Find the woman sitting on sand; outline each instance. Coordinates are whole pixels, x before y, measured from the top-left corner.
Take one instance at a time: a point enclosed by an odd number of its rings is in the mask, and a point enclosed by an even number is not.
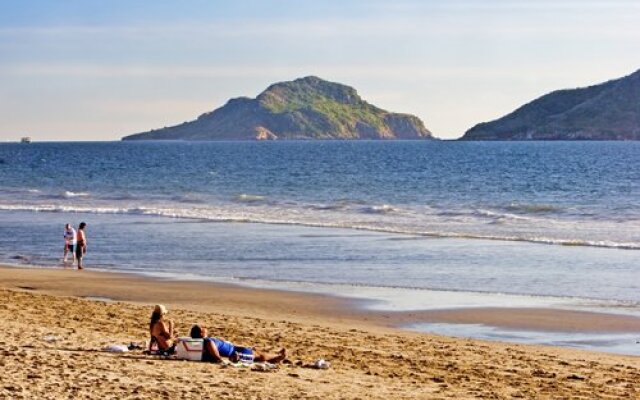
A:
[[[190,336],[195,339],[204,338],[203,356],[202,360],[212,362],[221,362],[223,357],[228,357],[232,362],[236,362],[242,360],[261,362],[278,363],[282,361],[286,358],[286,349],[282,348],[277,354],[268,354],[260,352],[255,348],[251,348],[238,346],[221,338],[211,337],[207,337],[207,329],[195,324],[191,329]]]
[[[155,343],[160,351],[172,353],[175,348],[175,340],[173,322],[164,318],[167,313],[166,307],[160,304],[159,304],[154,307],[149,326],[151,339],[148,350],[151,351],[151,347]]]

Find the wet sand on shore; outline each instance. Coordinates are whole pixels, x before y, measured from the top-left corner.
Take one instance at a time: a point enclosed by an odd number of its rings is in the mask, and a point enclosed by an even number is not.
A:
[[[43,268],[38,269],[3,267],[0,271],[0,290],[1,350],[0,398],[336,398],[513,398],[637,398],[640,394],[640,357],[616,355],[542,346],[521,345],[444,337],[398,330],[395,326],[411,321],[434,320],[469,321],[471,314],[480,320],[510,321],[522,311],[489,309],[393,313],[359,310],[352,301],[328,296],[247,288],[221,284],[167,281],[122,274]],[[213,364],[155,359],[137,352],[114,354],[101,351],[108,344],[146,341],[149,314],[154,303],[166,304],[180,334],[186,334],[191,324],[197,322],[209,327],[212,334],[224,337],[240,344],[251,344],[267,349],[289,348],[289,362],[273,372],[256,372],[249,369],[226,368]],[[621,316],[533,309],[531,314],[538,327],[551,326],[560,312],[567,329],[580,330],[594,322],[594,329],[619,332],[640,332],[637,318]],[[327,371],[305,368],[320,357],[333,364]]]
[[[202,311],[223,310],[228,313],[251,314],[257,316],[287,315],[292,319],[300,321],[321,319],[325,322],[370,324],[378,328],[384,327],[393,328],[420,322],[431,323],[482,324],[511,329],[568,332],[627,333],[640,332],[640,318],[633,316],[558,309],[536,308],[471,308],[413,311],[384,311],[370,310],[360,307],[357,300],[310,293],[253,288],[221,283],[167,280],[120,273],[97,272],[88,270],[79,272],[70,268],[20,268],[0,266],[0,282],[4,288],[32,288],[42,293],[67,296],[98,298],[150,304],[160,301],[173,306],[181,306]]]

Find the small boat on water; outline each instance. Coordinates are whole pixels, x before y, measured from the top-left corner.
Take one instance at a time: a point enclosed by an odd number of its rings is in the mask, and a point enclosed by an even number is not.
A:
[[[22,137],[20,141],[22,143],[31,143],[31,138],[27,136],[23,137]]]

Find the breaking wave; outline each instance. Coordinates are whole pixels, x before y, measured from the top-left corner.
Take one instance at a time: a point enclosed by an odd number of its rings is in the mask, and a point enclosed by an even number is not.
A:
[[[390,205],[386,204],[381,204],[383,205],[377,205],[365,207],[361,208],[361,212],[367,214],[386,214],[398,211],[398,209]]]
[[[532,213],[533,214],[558,212],[562,211],[562,208],[553,205],[547,204],[527,204],[513,203],[508,206],[504,208],[509,211],[516,212]]]
[[[261,202],[265,200],[265,196],[249,194],[243,194],[237,195],[235,198],[236,201],[241,202],[250,203]]]
[[[65,199],[81,197],[89,197],[91,193],[85,192],[81,192],[65,191],[63,192],[56,196],[57,195],[51,196],[54,198],[60,198]]]
[[[0,204],[0,210],[7,211],[113,214],[140,215],[199,220],[214,222],[235,222],[332,228],[361,230],[375,232],[442,238],[475,239],[498,241],[524,242],[553,245],[568,246],[578,246],[632,250],[640,250],[640,243],[609,240],[590,240],[571,238],[560,238],[541,235],[515,234],[494,234],[462,232],[443,230],[425,230],[416,225],[413,226],[389,223],[385,225],[378,220],[363,221],[356,218],[347,219],[343,218],[333,220],[324,218],[320,214],[301,216],[297,213],[286,211],[271,214],[258,212],[250,213],[239,210],[216,208],[182,208],[160,207],[119,207],[111,206],[97,207],[77,205],[62,205],[48,204],[34,205],[12,204]],[[386,205],[373,206],[368,209],[360,209],[366,214],[388,214],[398,210]]]

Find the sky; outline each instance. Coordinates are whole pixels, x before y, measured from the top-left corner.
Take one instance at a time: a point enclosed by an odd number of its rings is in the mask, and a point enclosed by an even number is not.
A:
[[[640,68],[640,1],[490,0],[409,1],[347,0],[286,0],[175,1],[153,0],[1,0],[0,5],[0,142],[29,136],[38,141],[61,140],[116,140],[126,135],[180,123],[224,105],[230,98],[245,96],[254,97],[271,84],[310,75],[353,86],[365,100],[389,111],[416,114],[436,137],[446,139],[457,138],[477,123],[493,120],[550,91],[591,85],[630,74]]]

